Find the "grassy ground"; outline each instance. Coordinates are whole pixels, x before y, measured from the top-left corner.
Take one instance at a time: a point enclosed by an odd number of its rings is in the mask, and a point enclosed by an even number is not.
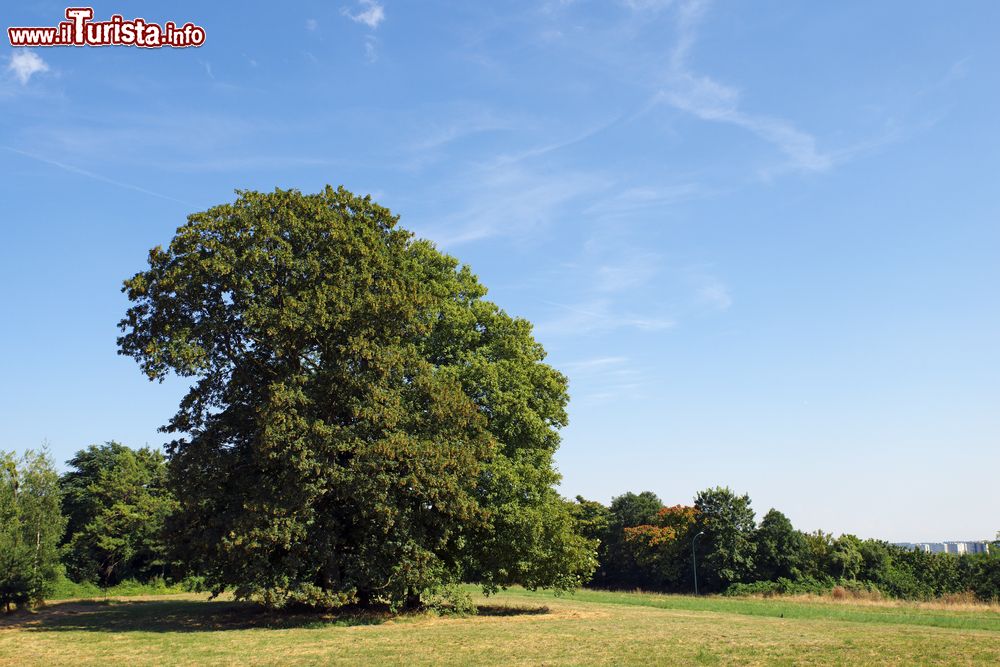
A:
[[[210,664],[515,664],[548,665],[602,664],[1000,664],[1000,611],[995,607],[946,608],[932,605],[854,603],[801,599],[756,599],[704,598],[584,591],[565,597],[515,590],[480,601],[480,616],[462,618],[436,617],[424,614],[392,619],[378,614],[328,616],[268,614],[242,603],[209,600],[197,595],[56,602],[35,613],[0,617],[0,665]]]

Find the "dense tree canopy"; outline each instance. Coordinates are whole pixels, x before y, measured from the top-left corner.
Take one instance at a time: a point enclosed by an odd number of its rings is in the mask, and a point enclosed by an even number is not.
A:
[[[637,564],[635,548],[626,543],[625,529],[653,523],[663,503],[653,492],[645,491],[638,494],[629,492],[613,498],[611,502],[606,537],[601,543],[599,549],[599,565],[594,577],[593,583],[599,586],[627,589],[640,588],[652,588],[654,584],[650,577]]]
[[[42,452],[29,450],[19,459],[6,451],[0,451],[0,606],[6,608],[13,604],[23,606],[41,600],[49,590],[59,571],[59,558],[58,543],[63,533],[66,523],[60,511],[58,476],[48,455]]]
[[[677,505],[660,509],[650,524],[624,528],[625,545],[638,569],[647,573],[643,587],[655,590],[670,591],[685,591],[693,586],[691,562],[691,544],[698,522],[698,510],[691,506]]]
[[[179,435],[169,446],[171,483],[181,507],[169,524],[179,553],[216,590],[232,585],[239,597],[330,606],[357,600],[414,601],[421,592],[461,577],[476,577],[489,588],[511,584],[568,587],[579,583],[593,568],[593,544],[575,533],[572,516],[553,488],[558,479],[551,460],[566,421],[567,381],[548,365],[527,321],[512,317],[484,298],[486,291],[469,269],[398,227],[396,217],[370,200],[330,186],[318,194],[240,192],[237,201],[190,216],[166,249],[153,248],[147,268],[124,283],[132,305],[121,325],[120,352],[133,357],[152,380],[172,372],[195,381],[165,430]]]
[[[847,534],[837,537],[821,531],[806,533],[795,529],[789,519],[775,508],[768,511],[756,527],[749,496],[738,495],[728,488],[717,487],[698,492],[693,506],[663,506],[653,492],[627,493],[613,499],[609,507],[578,496],[572,508],[581,533],[600,540],[599,563],[591,585],[599,587],[680,592],[693,592],[692,548],[696,548],[700,591],[721,592],[729,595],[803,593],[824,594],[837,587],[850,594],[918,599],[931,599],[954,594],[973,595],[986,602],[1000,597],[1000,540],[991,544],[987,552],[967,555],[932,553]]]
[[[127,578],[144,580],[155,574],[165,574],[165,549],[161,535],[165,520],[174,507],[174,501],[166,486],[166,467],[162,453],[148,448],[133,450],[114,441],[101,446],[93,445],[77,453],[67,464],[72,468],[61,477],[63,510],[68,520],[65,542],[67,574],[76,581],[92,581],[107,587]]]

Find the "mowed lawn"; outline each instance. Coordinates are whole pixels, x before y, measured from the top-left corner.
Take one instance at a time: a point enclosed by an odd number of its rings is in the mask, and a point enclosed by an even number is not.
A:
[[[69,601],[52,604],[35,613],[0,617],[0,665],[332,664],[522,664],[527,665],[646,664],[1000,664],[1000,608],[957,607],[764,599],[672,596],[584,591],[562,597],[516,589],[487,599],[479,598],[482,613],[474,617],[438,617],[423,613],[394,619],[377,614],[332,616],[269,614],[249,605],[193,595],[91,602]]]

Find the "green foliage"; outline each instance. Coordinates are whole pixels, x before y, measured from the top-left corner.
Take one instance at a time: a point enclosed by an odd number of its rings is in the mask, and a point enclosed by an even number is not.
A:
[[[416,603],[421,593],[464,577],[477,576],[490,591],[512,583],[569,588],[586,579],[593,568],[593,542],[576,533],[574,518],[552,487],[559,480],[551,461],[566,419],[567,379],[548,365],[527,321],[511,317],[484,298],[486,291],[469,269],[398,227],[396,217],[370,200],[330,186],[318,194],[240,192],[237,201],[189,216],[168,247],[150,251],[149,268],[124,283],[132,305],[121,325],[120,352],[133,357],[152,380],[172,372],[196,381],[165,430],[180,435],[168,446],[170,481],[181,507],[168,524],[178,556],[215,591],[234,586],[236,596],[278,606],[289,603],[326,607],[382,599],[395,605]]]
[[[810,533],[803,533],[803,538],[805,542],[805,562],[803,568],[803,575],[817,578],[822,578],[835,570],[832,556],[834,540],[833,536],[820,530]]]
[[[799,577],[806,558],[806,541],[804,536],[792,526],[791,521],[783,514],[772,507],[762,519],[755,536],[756,548],[756,579],[774,582],[780,578],[794,579]]]
[[[195,583],[190,581],[174,582],[168,582],[161,578],[155,577],[144,582],[128,579],[109,587],[101,587],[91,581],[75,582],[63,575],[59,575],[53,584],[46,598],[52,600],[82,599],[135,596],[174,595],[198,590]]]
[[[698,511],[694,507],[679,505],[661,508],[651,523],[624,529],[626,549],[645,576],[646,583],[643,588],[654,590],[677,592],[691,590],[693,586],[693,571],[691,565],[691,546],[698,520]]]
[[[65,521],[60,512],[60,497],[57,474],[48,453],[29,450],[18,460],[13,453],[0,451],[0,605],[8,609],[11,605],[26,606],[42,600],[50,590],[60,571],[58,544],[65,527]]]
[[[71,468],[61,479],[63,512],[68,518],[64,559],[69,577],[77,582],[92,581],[103,587],[112,586],[125,579],[147,580],[166,571],[165,550],[161,535],[165,520],[176,504],[166,487],[166,466],[161,452],[146,448],[135,451],[114,441],[101,446],[93,445],[78,452],[68,463]]]
[[[766,597],[776,595],[821,595],[829,593],[836,583],[830,579],[817,579],[810,577],[805,577],[794,580],[780,576],[777,580],[764,580],[747,583],[734,583],[727,587],[723,593],[727,596],[738,596],[761,595]]]
[[[664,504],[653,492],[645,491],[638,494],[629,492],[612,499],[606,539],[599,547],[599,564],[592,581],[593,585],[615,589],[650,589],[656,586],[655,577],[643,569],[637,561],[635,550],[626,543],[625,529],[633,527],[651,524]]]
[[[880,584],[888,579],[893,567],[893,548],[887,542],[876,540],[863,540],[858,546],[861,557],[861,564],[857,576],[859,580],[876,582]]]
[[[772,508],[755,529],[749,496],[737,496],[728,489],[716,488],[699,492],[694,508],[680,506],[655,508],[661,502],[653,493],[625,494],[615,499],[610,508],[579,498],[572,506],[581,532],[593,537],[606,528],[599,553],[598,569],[591,586],[618,589],[639,589],[664,592],[686,592],[691,590],[691,547],[694,535],[703,530],[706,534],[697,541],[699,584],[704,591],[720,591],[727,595],[829,594],[836,585],[842,593],[866,597],[886,595],[897,598],[927,600],[945,596],[973,594],[983,601],[1000,600],[1000,544],[986,554],[955,556],[906,549],[877,540],[862,540],[852,535],[834,536],[819,530],[809,534],[796,530],[785,515]]]
[[[861,542],[856,536],[844,534],[835,540],[831,554],[831,559],[839,577],[848,580],[855,580],[863,564],[863,556],[861,550]]]
[[[574,517],[577,532],[586,538],[603,544],[607,542],[612,519],[612,513],[610,509],[599,502],[588,500],[578,495],[573,502],[569,503],[570,514]]]
[[[756,525],[749,495],[738,496],[728,488],[717,487],[702,491],[696,496],[694,505],[698,512],[695,532],[704,531],[704,536],[698,543],[699,576],[706,591],[722,591],[730,584],[749,580],[754,570],[754,559],[756,548],[754,541]]]
[[[469,616],[478,614],[478,607],[472,597],[471,593],[459,584],[447,584],[431,592],[427,602],[427,609],[441,615]]]
[[[657,514],[663,506],[661,499],[654,493],[649,491],[645,491],[638,494],[628,492],[620,496],[613,498],[610,506],[613,528],[623,528],[651,524],[655,519]]]
[[[988,554],[978,555],[971,560],[972,573],[969,579],[973,582],[971,588],[979,599],[996,603],[1000,601],[1000,544]]]

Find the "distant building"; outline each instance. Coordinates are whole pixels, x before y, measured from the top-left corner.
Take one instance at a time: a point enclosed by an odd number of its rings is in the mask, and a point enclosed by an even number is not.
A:
[[[981,541],[957,541],[925,543],[896,543],[895,546],[921,551],[928,553],[944,553],[958,555],[986,553],[990,553],[990,545],[989,541],[983,540]]]

